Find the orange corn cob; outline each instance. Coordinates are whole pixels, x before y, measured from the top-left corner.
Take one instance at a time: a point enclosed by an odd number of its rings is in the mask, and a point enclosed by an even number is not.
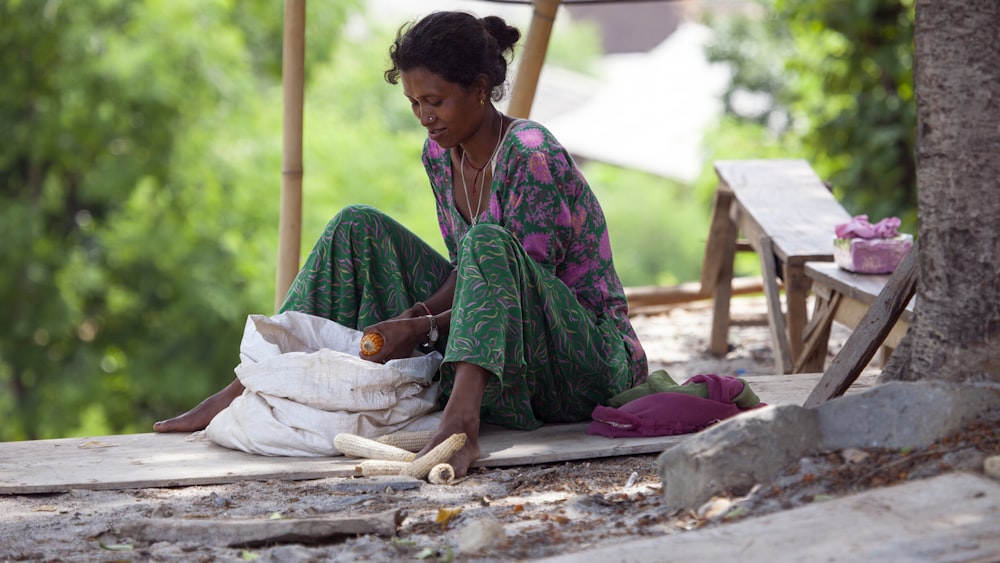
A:
[[[384,344],[384,339],[382,335],[374,332],[366,334],[361,340],[360,347],[362,356],[371,356],[377,353],[381,349]]]

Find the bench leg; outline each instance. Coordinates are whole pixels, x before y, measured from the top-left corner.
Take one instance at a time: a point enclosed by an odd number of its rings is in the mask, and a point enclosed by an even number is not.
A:
[[[730,323],[730,304],[732,292],[733,261],[735,249],[735,240],[734,247],[729,253],[729,259],[722,262],[720,270],[720,277],[715,287],[713,303],[713,309],[712,326],[709,347],[709,353],[718,357],[724,357],[728,352],[728,331]]]
[[[797,358],[802,354],[804,341],[804,333],[808,318],[807,309],[807,298],[811,285],[811,279],[805,274],[804,265],[784,264],[784,285],[786,301],[788,341],[789,349],[792,358]]]
[[[918,243],[914,243],[903,260],[890,277],[888,281],[824,373],[822,378],[802,406],[813,407],[843,394],[857,378],[885,340],[915,292],[917,279]],[[904,339],[901,346],[905,347],[908,341]]]
[[[840,293],[832,293],[828,299],[817,296],[813,315],[804,332],[804,339],[803,352],[797,357],[793,373],[813,373],[822,372],[825,366],[825,361],[828,350],[829,338],[832,326],[841,297]]]
[[[780,291],[778,286],[773,246],[770,237],[762,235],[759,242],[759,256],[761,264],[765,297],[767,301],[768,317],[777,372],[782,374],[790,373],[793,367],[786,331],[785,317],[782,311],[780,296]]]
[[[732,294],[733,264],[736,248],[737,228],[730,215],[734,195],[721,183],[715,195],[710,230],[707,243],[701,281],[702,291],[713,295],[713,311],[712,326],[709,345],[709,353],[719,357],[725,356],[728,352],[728,331],[730,323],[730,302]]]

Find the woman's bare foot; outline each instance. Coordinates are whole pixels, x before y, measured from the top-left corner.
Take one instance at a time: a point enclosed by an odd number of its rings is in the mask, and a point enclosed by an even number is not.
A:
[[[237,378],[229,385],[216,393],[205,399],[195,407],[183,414],[164,421],[154,423],[153,427],[154,431],[163,433],[172,432],[192,432],[205,429],[213,418],[224,409],[237,397],[243,392],[244,387]]]
[[[454,425],[442,419],[437,432],[425,448],[418,453],[416,457],[421,457],[433,448],[454,434],[466,433],[466,441],[463,447],[448,460],[455,472],[456,478],[466,475],[470,466],[479,458],[481,451],[478,443],[479,421],[478,416],[475,421],[462,425]]]
[[[449,463],[453,468],[457,477],[466,475],[471,464],[477,460],[481,452],[478,442],[480,426],[480,410],[489,372],[475,365],[462,362],[456,366],[455,382],[451,394],[443,412],[437,432],[426,447],[418,453],[418,458],[452,435],[458,433],[466,433],[466,444],[450,458]]]

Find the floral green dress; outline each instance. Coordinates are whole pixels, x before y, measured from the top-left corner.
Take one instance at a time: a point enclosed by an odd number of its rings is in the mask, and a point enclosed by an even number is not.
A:
[[[510,126],[495,159],[489,204],[472,227],[456,209],[450,152],[427,139],[422,158],[435,196],[439,223],[450,256],[447,260],[396,222],[371,207],[351,205],[331,221],[290,290],[282,310],[299,310],[360,328],[401,313],[416,301],[426,299],[440,287],[453,269],[458,273],[448,338],[441,346],[444,356],[441,372],[443,400],[451,393],[456,362],[470,362],[492,373],[483,400],[481,421],[518,429],[535,429],[544,422],[587,421],[593,408],[647,377],[646,356],[629,321],[623,289],[613,264],[607,227],[600,205],[569,154],[542,125],[521,119]]]

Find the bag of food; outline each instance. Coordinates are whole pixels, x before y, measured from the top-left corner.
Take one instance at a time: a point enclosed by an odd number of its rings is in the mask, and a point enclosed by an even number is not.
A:
[[[323,318],[297,312],[286,312],[275,316],[249,315],[240,349],[241,362],[234,371],[246,390],[214,418],[204,432],[205,437],[222,446],[257,454],[277,456],[331,456],[340,454],[333,445],[334,437],[341,432],[374,437],[400,430],[434,430],[438,425],[437,410],[438,386],[434,378],[442,359],[438,352],[378,364],[360,358],[358,354],[362,333]]]

